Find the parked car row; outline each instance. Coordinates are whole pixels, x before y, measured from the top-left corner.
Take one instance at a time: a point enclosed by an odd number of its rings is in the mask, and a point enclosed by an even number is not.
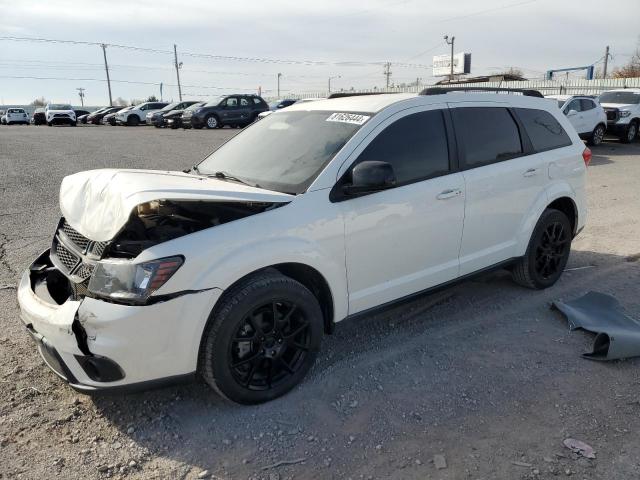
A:
[[[558,102],[558,106],[576,130],[582,139],[587,141],[590,145],[600,145],[607,133],[618,137],[622,143],[632,142],[638,135],[640,124],[640,89],[609,90],[596,97],[585,95],[550,95],[546,97]]]

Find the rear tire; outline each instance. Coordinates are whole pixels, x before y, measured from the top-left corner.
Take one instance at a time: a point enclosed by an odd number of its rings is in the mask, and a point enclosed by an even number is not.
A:
[[[255,404],[265,402],[283,395],[299,383],[313,364],[320,348],[323,332],[323,316],[317,300],[309,290],[298,282],[275,271],[265,271],[249,276],[227,291],[218,303],[211,315],[202,339],[199,356],[199,372],[209,386],[227,399],[244,404]]]
[[[606,130],[605,126],[599,123],[594,129],[590,137],[587,142],[591,146],[596,146],[600,145],[603,141]]]
[[[623,133],[620,137],[620,141],[623,143],[630,143],[634,141],[638,133],[638,125],[636,121],[632,121],[626,128]]]
[[[572,230],[570,221],[563,212],[553,209],[546,209],[542,214],[533,231],[526,253],[512,269],[512,276],[514,281],[523,286],[534,289],[545,289],[555,284],[563,272],[569,257],[572,238]]]

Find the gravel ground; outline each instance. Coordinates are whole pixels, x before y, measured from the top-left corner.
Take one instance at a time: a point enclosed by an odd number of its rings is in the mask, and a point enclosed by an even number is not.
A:
[[[593,336],[579,332],[569,333],[565,319],[548,307],[554,299],[573,299],[592,289],[616,295],[631,316],[640,319],[640,226],[638,221],[640,164],[640,144],[625,146],[613,141],[595,149],[588,182],[590,216],[585,231],[576,239],[568,268],[588,267],[567,272],[556,286],[545,291],[530,291],[514,285],[505,272],[494,272],[380,315],[339,324],[334,335],[325,339],[321,356],[305,382],[288,395],[268,404],[250,407],[225,403],[200,383],[123,396],[85,396],[74,392],[45,367],[19,320],[14,287],[22,270],[48,245],[59,216],[56,193],[63,175],[98,167],[186,168],[233,134],[234,130],[200,131],[169,131],[150,128],[100,127],[57,128],[0,126],[0,478],[47,479],[125,478],[130,479],[259,478],[272,479],[381,478],[406,479],[544,479],[569,476],[580,479],[623,479],[640,477],[640,360],[596,363],[579,357],[590,348]],[[596,449],[596,460],[581,458],[561,445],[568,436],[584,441]]]

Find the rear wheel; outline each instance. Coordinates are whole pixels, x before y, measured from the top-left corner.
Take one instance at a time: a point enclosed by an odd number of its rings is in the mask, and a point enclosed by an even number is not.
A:
[[[572,229],[570,221],[563,212],[553,209],[546,209],[538,221],[531,237],[525,256],[519,260],[512,270],[513,279],[521,285],[535,289],[542,289],[552,286],[560,277],[565,267],[569,257],[572,238]]]
[[[603,141],[606,129],[604,125],[598,124],[594,129],[587,143],[592,146],[596,146],[600,145]]]
[[[631,143],[635,138],[638,132],[638,125],[636,121],[632,121],[627,127],[621,136],[620,139],[622,143]]]
[[[212,388],[225,397],[238,403],[251,404],[261,403],[282,396],[300,382],[314,362],[320,347],[323,330],[323,318],[317,299],[306,287],[291,278],[274,271],[255,274],[242,281],[227,292],[213,312],[204,333],[199,356],[199,370],[203,378]]]

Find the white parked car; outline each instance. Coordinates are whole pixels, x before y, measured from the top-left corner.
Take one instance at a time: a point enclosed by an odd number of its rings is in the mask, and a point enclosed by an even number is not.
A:
[[[58,124],[67,124],[75,127],[77,124],[76,114],[72,106],[68,104],[58,104],[48,103],[45,108],[45,118],[48,126],[52,126]]]
[[[601,144],[604,138],[607,127],[607,116],[603,108],[595,98],[587,96],[577,95],[551,95],[546,97],[557,101],[558,106],[567,117],[582,139],[587,141],[590,145],[596,146]]]
[[[64,178],[60,191],[61,218],[51,246],[24,273],[17,292],[22,319],[48,365],[75,388],[84,391],[138,388],[200,375],[214,389],[234,402],[259,403],[280,396],[300,382],[318,355],[323,335],[344,319],[366,314],[496,267],[510,268],[517,283],[536,289],[548,288],[558,280],[567,262],[573,237],[584,228],[586,216],[585,179],[590,153],[564,115],[551,102],[530,96],[478,93],[431,94],[429,90],[420,95],[401,94],[361,96],[294,105],[248,127],[186,173],[180,172],[108,169],[82,172]]]
[[[631,142],[638,137],[640,126],[640,89],[627,89],[607,91],[600,95],[599,100],[607,115],[608,131],[613,134],[618,136],[623,143],[627,143]]]
[[[8,108],[2,117],[1,123],[6,125],[19,124],[29,125],[29,116],[23,108]]]
[[[146,102],[132,107],[128,110],[124,111],[119,111],[116,115],[116,123],[130,126],[134,126],[145,122],[147,114],[157,112],[169,104],[166,102]]]

